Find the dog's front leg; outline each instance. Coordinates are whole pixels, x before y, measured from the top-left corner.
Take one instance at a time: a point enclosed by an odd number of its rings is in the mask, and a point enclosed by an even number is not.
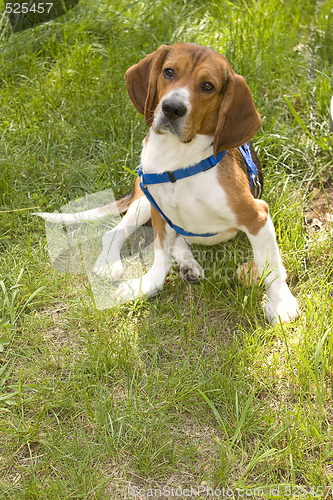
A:
[[[123,273],[123,266],[121,259],[120,252],[126,240],[134,233],[136,229],[144,224],[149,220],[151,215],[150,204],[145,196],[141,196],[132,202],[126,214],[115,228],[105,233],[102,239],[102,250],[95,263],[93,271],[98,275],[116,280],[120,278]]]
[[[204,269],[200,265],[195,259],[192,253],[189,245],[184,239],[181,235],[177,235],[173,249],[173,257],[178,265],[180,277],[184,280],[189,283],[197,283],[204,278]]]
[[[263,273],[265,286],[267,293],[267,300],[264,307],[267,319],[274,324],[279,322],[286,323],[299,316],[299,309],[297,301],[290,291],[286,281],[286,272],[282,263],[276,237],[273,223],[269,215],[267,215],[267,220],[258,232],[254,234],[247,230],[246,231],[253,249],[255,263],[259,274]]]
[[[165,221],[153,206],[151,212],[152,224],[154,231],[154,261],[150,270],[140,278],[133,279],[125,282],[116,290],[116,297],[119,302],[129,301],[138,298],[148,298],[155,294],[162,289],[166,278],[170,270],[172,263],[172,251],[176,237],[176,233]]]

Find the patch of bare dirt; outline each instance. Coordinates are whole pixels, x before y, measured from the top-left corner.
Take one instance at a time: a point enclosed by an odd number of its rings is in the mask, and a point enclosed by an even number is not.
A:
[[[309,207],[305,212],[305,220],[310,232],[317,232],[325,226],[333,222],[333,186],[329,186],[323,190],[317,189],[314,191],[314,195],[310,202]]]

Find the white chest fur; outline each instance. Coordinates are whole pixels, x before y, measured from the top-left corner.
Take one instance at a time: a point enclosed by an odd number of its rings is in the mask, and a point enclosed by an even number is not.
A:
[[[188,231],[195,233],[218,233],[217,236],[211,237],[189,238],[189,240],[207,244],[211,244],[231,238],[237,233],[235,216],[228,205],[226,193],[218,181],[217,166],[209,170],[178,181],[174,183],[166,183],[149,186],[149,190],[164,213],[177,225]],[[198,135],[188,144],[181,143],[176,137],[170,134],[157,134],[151,129],[148,137],[144,142],[141,158],[144,173],[159,173],[167,170],[171,171],[193,165],[213,154],[212,142],[214,137],[203,135]]]

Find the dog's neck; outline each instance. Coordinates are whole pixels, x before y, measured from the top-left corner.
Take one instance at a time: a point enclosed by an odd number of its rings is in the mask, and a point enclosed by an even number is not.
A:
[[[141,162],[144,172],[149,173],[159,173],[167,170],[172,171],[193,165],[210,156],[213,154],[213,137],[205,135],[197,134],[190,143],[181,143],[178,138],[170,133],[166,133],[162,134],[154,132],[152,127],[143,142],[143,147],[141,155]]]

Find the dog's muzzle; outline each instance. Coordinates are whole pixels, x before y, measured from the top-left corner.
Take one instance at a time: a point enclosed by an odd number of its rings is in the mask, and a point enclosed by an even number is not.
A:
[[[163,102],[162,107],[162,111],[167,119],[172,122],[173,121],[183,117],[186,113],[187,112],[187,108],[184,104],[183,102],[177,100],[167,99]]]
[[[193,138],[191,137],[187,137],[187,119],[190,109],[190,105],[187,94],[185,94],[184,90],[176,90],[172,92],[162,100],[156,113],[153,125],[153,129],[157,132],[164,133],[168,132],[178,137],[181,142],[188,142]]]

